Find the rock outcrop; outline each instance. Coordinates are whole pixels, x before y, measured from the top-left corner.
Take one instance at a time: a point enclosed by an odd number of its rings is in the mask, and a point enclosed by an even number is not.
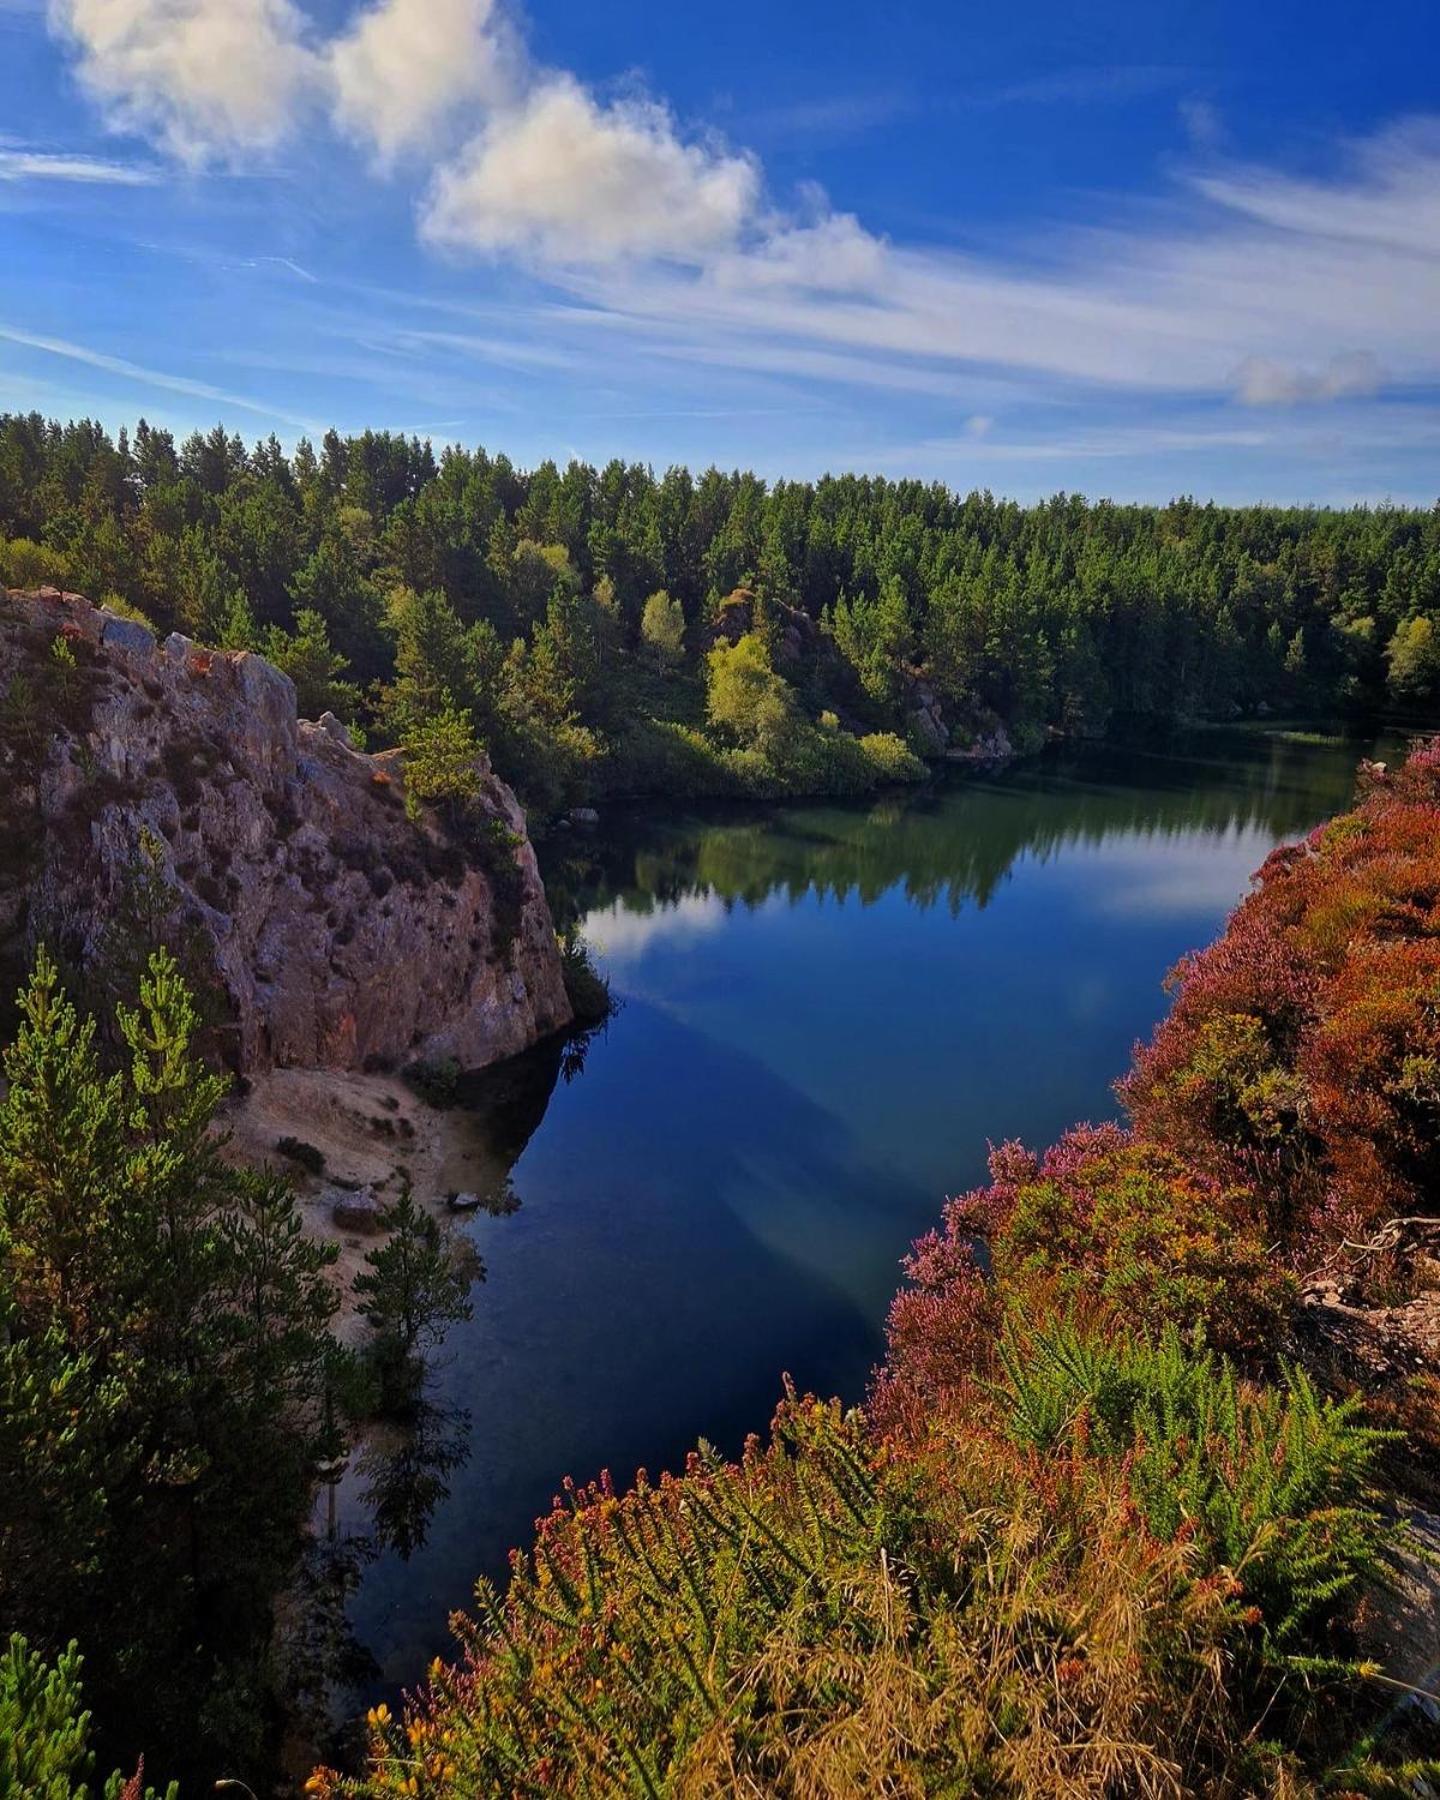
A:
[[[357,753],[339,720],[301,721],[291,680],[259,655],[205,651],[177,633],[160,644],[146,627],[55,591],[0,593],[0,943],[25,954],[42,935],[82,968],[100,955],[141,860],[173,895],[173,914],[204,947],[228,1001],[227,1059],[241,1070],[287,1067],[351,1069],[443,1057],[477,1068],[519,1051],[571,1020],[552,924],[521,810],[509,789],[482,764],[480,801],[463,825],[407,818],[399,755]]]

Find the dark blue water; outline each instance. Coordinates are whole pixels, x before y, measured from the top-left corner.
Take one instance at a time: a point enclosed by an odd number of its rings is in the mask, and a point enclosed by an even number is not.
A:
[[[881,803],[612,819],[549,850],[545,870],[557,916],[581,917],[623,1008],[573,1071],[552,1046],[477,1087],[471,1103],[510,1171],[518,1211],[469,1225],[489,1271],[471,1324],[453,1332],[432,1389],[434,1438],[450,1446],[407,1532],[369,1563],[348,1610],[357,1636],[379,1663],[374,1691],[417,1680],[429,1657],[451,1648],[445,1622],[481,1572],[496,1575],[565,1476],[677,1464],[700,1435],[734,1450],[746,1431],[765,1427],[786,1371],[803,1387],[860,1399],[908,1242],[934,1221],[943,1197],[983,1179],[988,1141],[1048,1142],[1074,1121],[1115,1115],[1111,1085],[1165,1008],[1162,980],[1179,955],[1213,937],[1271,847],[1347,805],[1360,747],[1220,731],[1165,753],[1103,751],[1059,756],[987,777],[958,775]],[[340,1533],[373,1529],[358,1470],[337,1496]]]

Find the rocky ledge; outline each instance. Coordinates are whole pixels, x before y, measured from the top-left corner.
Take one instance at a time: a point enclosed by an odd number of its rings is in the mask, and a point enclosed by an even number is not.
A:
[[[228,1002],[225,1057],[238,1069],[384,1067],[444,1056],[476,1068],[517,1052],[571,1020],[551,921],[522,812],[510,790],[482,762],[480,803],[463,826],[407,818],[399,755],[358,753],[337,720],[299,720],[293,682],[257,654],[211,652],[176,634],[160,643],[146,627],[58,591],[0,593],[0,945],[18,962],[43,938],[82,970],[105,953],[142,869],[163,883],[166,912],[200,945]]]

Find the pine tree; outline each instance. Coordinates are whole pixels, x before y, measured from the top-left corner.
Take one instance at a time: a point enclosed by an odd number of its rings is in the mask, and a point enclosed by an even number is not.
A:
[[[94,1800],[157,1800],[153,1790],[143,1786],[143,1765],[129,1781],[117,1773],[97,1789],[90,1784],[96,1758],[90,1747],[91,1715],[84,1710],[80,1678],[82,1659],[74,1642],[49,1666],[21,1635],[15,1633],[0,1656],[0,1800]],[[177,1800],[178,1787],[168,1788],[165,1800]]]
[[[6,1618],[50,1645],[82,1634],[93,1658],[104,1714],[179,1767],[202,1761],[248,1712],[245,1733],[257,1730],[258,1696],[241,1706],[272,1624],[271,1592],[290,1558],[315,1467],[330,1444],[322,1425],[334,1354],[327,1327],[336,1302],[323,1273],[332,1255],[304,1240],[288,1189],[229,1166],[211,1127],[227,1085],[192,1055],[197,1010],[173,957],[162,949],[152,956],[135,1007],[117,1009],[123,1066],[104,1072],[94,1027],[62,992],[54,961],[42,952],[20,1004],[20,1030],[4,1061],[9,1088],[0,1106],[0,1608]]]
[[[374,1353],[387,1403],[397,1403],[416,1391],[421,1373],[418,1362],[421,1352],[439,1342],[449,1325],[469,1319],[474,1313],[468,1298],[473,1273],[458,1265],[437,1221],[417,1206],[407,1183],[394,1203],[381,1213],[381,1224],[389,1234],[386,1242],[366,1254],[366,1270],[353,1282],[362,1315],[377,1333]]]

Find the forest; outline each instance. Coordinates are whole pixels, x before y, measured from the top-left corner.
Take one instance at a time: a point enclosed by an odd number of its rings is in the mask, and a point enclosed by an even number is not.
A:
[[[260,649],[295,678],[304,714],[332,710],[375,745],[401,744],[443,784],[446,766],[477,744],[541,816],[604,794],[755,795],[854,793],[923,773],[922,758],[1005,742],[1024,751],[1055,733],[1094,738],[1132,722],[1424,711],[1440,692],[1440,510],[1235,508],[1179,499],[1164,507],[1119,505],[1062,494],[1034,507],[932,484],[851,476],[767,484],[752,473],[546,463],[526,473],[500,455],[375,431],[284,450],[274,437],[251,446],[219,427],[181,442],[142,421],[114,437],[92,422],[62,424],[34,415],[0,415],[0,581],[16,589],[56,584],[215,646]]]

